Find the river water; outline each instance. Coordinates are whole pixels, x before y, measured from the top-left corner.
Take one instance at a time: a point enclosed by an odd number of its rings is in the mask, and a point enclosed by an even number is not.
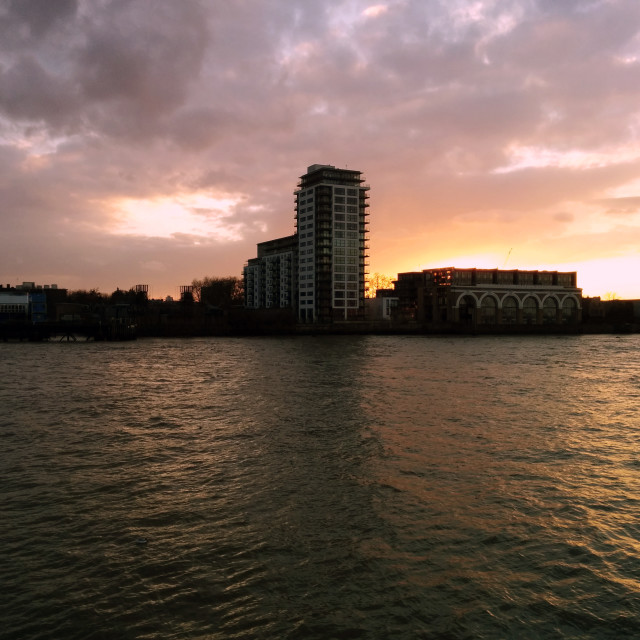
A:
[[[498,337],[339,336],[239,339],[140,340],[128,343],[0,344],[0,580],[0,639],[196,639],[631,638],[640,635],[640,336]]]

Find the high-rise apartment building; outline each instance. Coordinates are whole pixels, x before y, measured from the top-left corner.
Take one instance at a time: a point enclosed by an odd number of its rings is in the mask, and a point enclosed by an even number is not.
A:
[[[336,320],[364,318],[364,305],[367,262],[367,204],[369,186],[364,183],[361,172],[327,165],[313,164],[301,178],[295,191],[295,216],[297,233],[291,236],[258,244],[258,257],[249,260],[244,270],[245,290],[245,303],[248,308],[292,307],[300,322],[329,322]]]
[[[308,167],[307,173],[302,176],[295,192],[296,200],[296,218],[298,242],[298,269],[297,273],[298,303],[298,319],[303,322],[326,322],[336,319],[358,319],[364,317],[364,306],[366,271],[368,186],[361,177],[361,172],[327,165],[314,164]]]

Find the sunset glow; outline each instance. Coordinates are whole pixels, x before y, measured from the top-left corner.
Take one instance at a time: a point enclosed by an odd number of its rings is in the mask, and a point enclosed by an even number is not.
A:
[[[351,0],[321,3],[257,2],[234,3],[160,0],[111,1],[66,0],[54,3],[12,2],[0,9],[0,208],[6,247],[0,259],[0,275],[7,284],[27,281],[110,291],[144,281],[156,296],[172,295],[195,277],[239,275],[257,243],[294,232],[294,190],[299,176],[314,162],[361,170],[370,186],[370,271],[395,277],[398,272],[443,266],[575,270],[585,294],[640,298],[640,4],[625,0],[585,3],[512,0],[378,2]]]
[[[134,200],[128,199],[115,203],[119,216],[119,223],[112,231],[117,234],[163,238],[169,238],[177,234],[189,235],[198,238],[202,236],[226,240],[238,240],[241,236],[236,225],[226,223],[225,219],[232,215],[230,209],[236,202],[230,199],[215,199],[194,194],[183,198],[164,198],[153,200]]]

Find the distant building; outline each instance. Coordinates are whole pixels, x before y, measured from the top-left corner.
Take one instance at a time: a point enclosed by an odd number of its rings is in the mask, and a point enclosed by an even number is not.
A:
[[[33,282],[25,282],[14,287],[9,284],[5,286],[0,285],[0,323],[13,322],[22,322],[37,323],[46,321],[55,311],[55,305],[61,300],[66,299],[67,289],[60,289],[55,285],[37,285]]]
[[[582,290],[577,287],[577,274],[573,272],[443,268],[398,274],[394,285],[398,301],[398,318],[406,320],[412,320],[429,325],[443,325],[469,327],[500,325],[568,325],[581,323]]]
[[[640,324],[640,300],[623,300],[619,299],[603,300],[599,297],[585,297],[582,302],[583,311],[582,316],[583,322],[589,324],[595,328],[599,325],[602,327],[606,326],[618,330],[622,330],[628,325],[632,325],[636,327]]]
[[[5,291],[7,290],[0,291],[0,322],[24,322],[29,321],[30,293],[14,290]]]
[[[368,187],[359,171],[337,168],[331,165],[314,164],[308,167],[307,173],[301,176],[295,192],[295,215],[297,231],[294,235],[258,244],[258,256],[248,261],[244,269],[245,305],[249,308],[292,308],[300,322],[329,322],[333,320],[362,319],[365,314],[365,291],[366,271]]]

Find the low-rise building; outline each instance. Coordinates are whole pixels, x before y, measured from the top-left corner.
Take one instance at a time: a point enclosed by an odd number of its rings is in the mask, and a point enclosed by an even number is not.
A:
[[[398,278],[394,283],[396,293],[399,299],[398,318],[406,320],[412,320],[432,326],[486,327],[498,325],[526,326],[539,325],[575,325],[581,322],[582,290],[577,287],[577,274],[573,272],[507,270],[493,269],[460,269],[451,267],[398,274]]]

